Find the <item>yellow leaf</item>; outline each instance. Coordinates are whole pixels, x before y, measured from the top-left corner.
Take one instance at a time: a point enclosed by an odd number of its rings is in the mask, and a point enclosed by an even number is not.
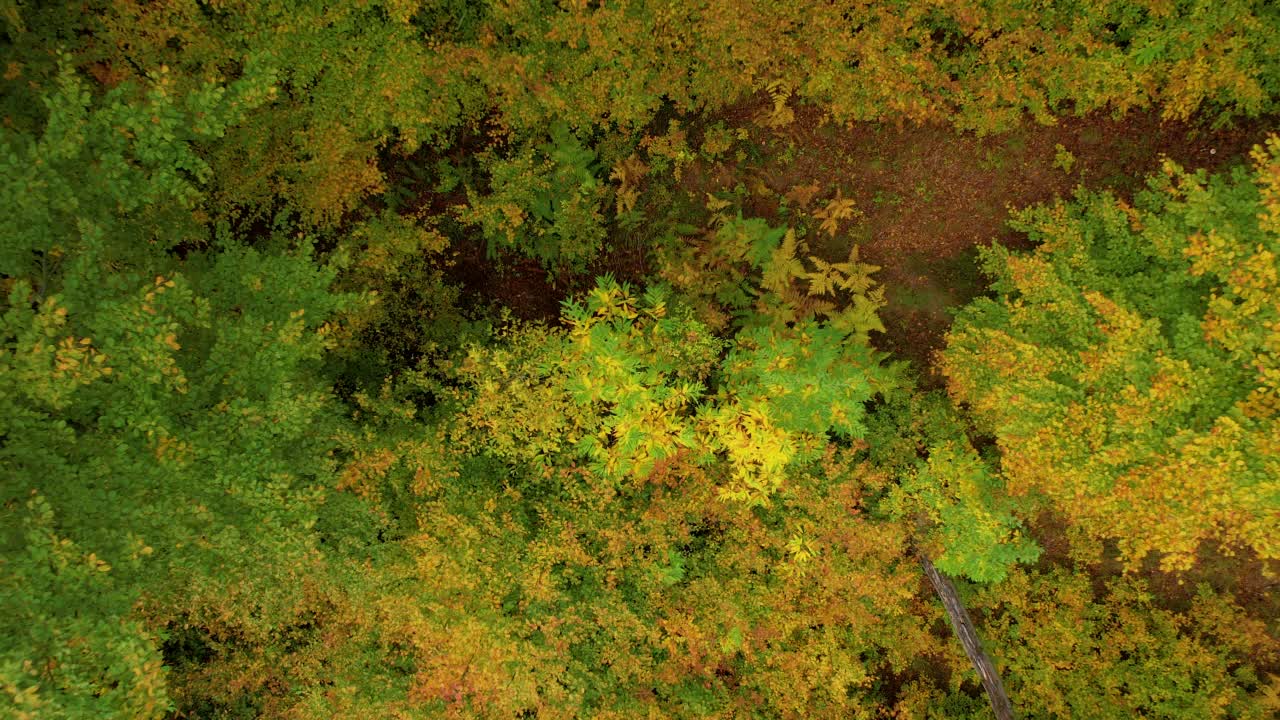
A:
[[[839,221],[854,218],[857,213],[854,199],[843,197],[841,189],[837,189],[836,196],[826,204],[824,208],[818,210],[813,213],[814,218],[821,220],[820,228],[833,237],[838,233]]]

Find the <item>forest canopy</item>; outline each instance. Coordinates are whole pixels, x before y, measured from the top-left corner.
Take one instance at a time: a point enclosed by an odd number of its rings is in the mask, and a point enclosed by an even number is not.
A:
[[[954,583],[1018,716],[1269,719],[1280,711],[1280,4],[1259,0],[610,1],[0,1],[0,716],[16,718],[987,718],[993,713],[984,684],[926,572],[934,566]]]

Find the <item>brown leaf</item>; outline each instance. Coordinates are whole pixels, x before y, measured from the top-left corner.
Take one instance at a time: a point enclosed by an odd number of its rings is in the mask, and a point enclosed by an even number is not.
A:
[[[808,185],[797,185],[793,187],[784,196],[788,201],[793,203],[800,208],[806,208],[813,199],[820,191],[820,187],[816,182]]]

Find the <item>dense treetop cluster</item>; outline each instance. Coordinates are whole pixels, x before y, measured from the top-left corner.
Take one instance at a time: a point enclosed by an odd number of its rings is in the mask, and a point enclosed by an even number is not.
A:
[[[991,292],[960,307],[936,364],[946,388],[925,388],[917,368],[876,348],[886,293],[846,232],[858,209],[837,190],[806,212],[761,217],[738,195],[691,197],[681,180],[708,158],[760,162],[760,137],[808,112],[828,125],[938,123],[939,131],[989,133],[1091,113],[1151,112],[1215,128],[1280,111],[1280,5],[1262,0],[611,1],[293,0],[0,2],[0,716],[18,718],[810,718],[978,718],[990,715],[981,687],[919,571],[922,556],[958,580],[1017,709],[1027,717],[1272,718],[1280,709],[1280,214],[1280,138],[1215,175],[1165,162],[1131,198],[1093,189],[1009,215],[1034,250],[982,249]],[[483,292],[474,277],[495,268],[567,287],[559,313],[541,318]],[[625,276],[598,272],[621,247],[644,256]],[[717,121],[744,112],[753,130]]]

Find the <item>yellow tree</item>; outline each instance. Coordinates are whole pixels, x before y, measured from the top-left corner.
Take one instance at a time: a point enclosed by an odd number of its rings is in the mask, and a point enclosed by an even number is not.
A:
[[[1025,513],[1048,507],[1069,521],[1082,552],[1092,543],[1113,541],[1129,568],[1155,552],[1166,569],[1191,568],[1201,544],[1210,541],[1269,560],[1280,558],[1277,527],[1280,493],[1280,259],[1280,140],[1273,138],[1253,152],[1253,168],[1211,178],[1167,164],[1133,206],[1108,195],[1081,193],[1075,201],[1018,213],[1014,225],[1042,243],[1034,253],[1019,255],[994,247],[984,254],[999,297],[975,301],[959,315],[941,358],[953,399],[971,408],[980,428],[996,436],[1007,493],[1021,497]]]

